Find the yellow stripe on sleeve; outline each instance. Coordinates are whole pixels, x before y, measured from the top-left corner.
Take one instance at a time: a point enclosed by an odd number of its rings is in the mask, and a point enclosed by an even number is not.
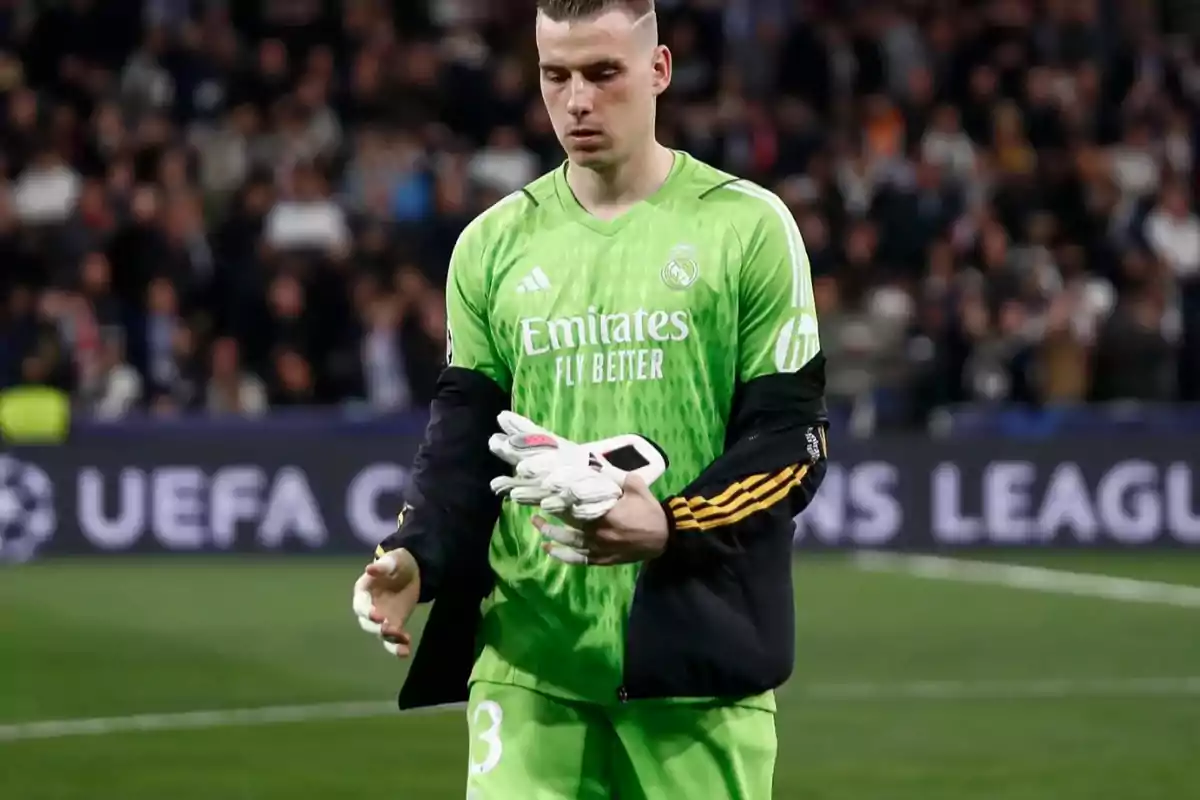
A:
[[[757,475],[736,483],[711,500],[700,497],[674,498],[668,504],[675,521],[676,529],[704,531],[736,523],[756,512],[765,510],[785,499],[807,474],[809,466],[805,464],[791,466],[772,475]]]

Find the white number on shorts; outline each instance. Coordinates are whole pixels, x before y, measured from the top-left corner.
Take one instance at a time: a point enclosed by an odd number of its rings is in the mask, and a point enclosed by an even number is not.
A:
[[[477,740],[487,745],[486,755],[482,761],[477,763],[473,761],[470,765],[470,775],[481,775],[489,772],[497,766],[502,756],[502,744],[500,738],[500,731],[503,715],[501,706],[497,702],[485,700],[479,703],[475,708],[472,714],[472,726],[479,725],[481,717],[485,715],[490,719],[490,726],[476,734]]]

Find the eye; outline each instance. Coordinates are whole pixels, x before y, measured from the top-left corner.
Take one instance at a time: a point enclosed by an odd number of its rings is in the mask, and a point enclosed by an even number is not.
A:
[[[544,69],[542,73],[543,80],[552,83],[563,83],[568,79],[568,75],[564,70]]]
[[[603,83],[608,82],[616,78],[621,74],[621,70],[617,66],[604,65],[590,69],[585,72],[585,76],[590,82],[597,83]]]

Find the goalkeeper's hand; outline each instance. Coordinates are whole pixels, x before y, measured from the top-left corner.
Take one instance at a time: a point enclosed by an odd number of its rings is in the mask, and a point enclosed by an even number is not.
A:
[[[385,649],[394,656],[405,658],[411,654],[413,637],[404,629],[408,619],[418,602],[420,593],[419,568],[414,558],[406,549],[398,548],[382,554],[366,568],[354,585],[352,607],[361,628],[368,633],[380,638]]]
[[[544,539],[543,548],[546,553],[565,563],[589,566],[606,566],[648,561],[662,554],[666,549],[669,537],[669,525],[664,508],[644,483],[635,475],[630,475],[626,483],[624,494],[611,511],[599,520],[587,522],[564,517],[558,525],[535,515],[532,522]]]

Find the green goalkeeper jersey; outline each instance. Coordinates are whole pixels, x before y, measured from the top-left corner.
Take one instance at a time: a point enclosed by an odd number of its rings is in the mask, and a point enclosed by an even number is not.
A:
[[[484,373],[510,393],[513,410],[569,439],[583,442],[635,431],[655,441],[669,455],[669,469],[652,488],[660,500],[679,491],[721,454],[735,386],[771,372],[796,372],[820,350],[808,261],[794,218],[775,194],[676,151],[671,175],[653,195],[612,222],[593,217],[577,201],[567,183],[565,165],[497,203],[466,227],[453,252],[447,287],[449,364]],[[625,628],[640,566],[570,567],[545,555],[529,509],[506,502],[492,539],[490,557],[497,585],[484,604],[480,652],[471,679],[517,684],[573,699],[612,703],[622,679]],[[749,700],[770,707],[772,697]]]

